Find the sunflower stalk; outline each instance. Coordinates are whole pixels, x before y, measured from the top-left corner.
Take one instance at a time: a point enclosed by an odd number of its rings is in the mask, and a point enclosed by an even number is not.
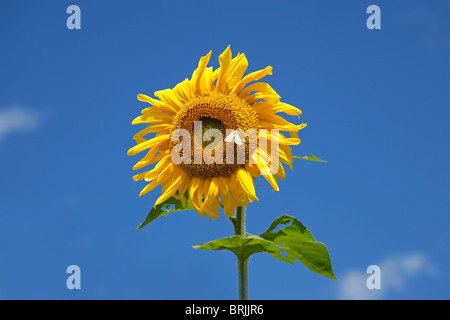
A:
[[[238,267],[238,280],[239,300],[248,300],[248,263],[249,257],[245,258],[244,259],[242,253],[237,257]],[[235,229],[235,235],[245,238],[246,237],[245,226],[245,213],[246,209],[243,205],[236,208],[236,217],[233,222]],[[242,251],[243,246],[240,250]]]

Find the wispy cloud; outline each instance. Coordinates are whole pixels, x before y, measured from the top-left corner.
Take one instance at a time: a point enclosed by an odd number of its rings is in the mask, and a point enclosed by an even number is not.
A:
[[[15,132],[27,131],[36,129],[42,121],[42,116],[37,113],[18,106],[14,106],[6,109],[0,108],[0,142],[9,134]]]
[[[438,268],[421,253],[413,253],[406,255],[399,255],[391,256],[387,258],[379,264],[381,272],[381,289],[368,289],[366,285],[367,280],[370,275],[363,271],[352,270],[348,272],[339,280],[338,289],[338,298],[346,300],[368,300],[385,298],[386,294],[395,290],[401,290],[407,288],[408,282],[414,278],[422,275],[435,276],[438,274]]]

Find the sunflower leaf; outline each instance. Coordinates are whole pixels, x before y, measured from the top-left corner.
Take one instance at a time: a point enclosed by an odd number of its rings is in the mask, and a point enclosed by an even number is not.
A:
[[[258,236],[246,233],[246,237],[234,236],[211,241],[204,244],[192,246],[196,249],[209,250],[228,250],[232,252],[240,259],[248,259],[253,253],[265,252],[282,261],[293,264],[295,260],[301,261],[306,267],[312,271],[325,276],[329,278],[336,279],[333,272],[329,255],[327,250],[324,244],[317,242],[308,229],[299,220],[287,215],[283,215],[276,219],[265,232]],[[277,227],[286,224],[291,224],[275,232],[274,231]]]
[[[237,257],[242,259],[246,259],[255,253],[262,252],[276,253],[280,249],[277,244],[273,243],[272,241],[268,241],[257,236],[248,234],[245,238],[237,235],[216,240],[211,241],[204,244],[192,246],[196,249],[207,250],[229,250],[234,253]]]
[[[323,162],[329,162],[325,160],[322,160],[318,158],[311,153],[310,152],[309,156],[293,156],[294,158],[298,158],[312,161]]]
[[[325,276],[329,278],[336,279],[333,272],[329,254],[324,244],[316,241],[309,230],[298,220],[293,217],[287,215],[283,215],[276,219],[270,226],[267,231],[260,235],[261,238],[279,245],[280,250],[273,252],[268,252],[274,257],[284,262],[292,263],[296,260],[301,261],[309,270]],[[275,232],[273,231],[280,225],[291,224]],[[281,255],[283,251],[286,255]]]
[[[135,230],[141,229],[157,218],[164,216],[172,212],[189,210],[193,209],[189,201],[184,202],[174,197],[172,197],[152,208],[146,218],[144,222],[139,225]]]

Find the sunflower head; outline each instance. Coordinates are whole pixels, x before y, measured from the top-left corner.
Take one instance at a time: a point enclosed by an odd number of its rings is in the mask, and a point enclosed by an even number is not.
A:
[[[208,215],[211,220],[219,216],[219,204],[223,207],[226,216],[231,217],[238,206],[244,206],[257,199],[254,184],[254,177],[262,176],[270,183],[274,191],[278,191],[278,178],[285,179],[284,163],[292,169],[293,157],[289,146],[299,144],[298,131],[307,125],[303,123],[296,125],[284,119],[278,113],[301,117],[301,111],[295,107],[280,101],[280,96],[267,83],[257,81],[272,73],[272,66],[243,76],[249,64],[244,54],[238,54],[233,58],[229,46],[219,57],[220,67],[215,70],[207,66],[212,52],[201,58],[191,78],[178,83],[174,88],[154,92],[156,99],[142,94],[137,95],[139,100],[151,105],[142,110],[142,114],[133,120],[132,124],[147,124],[146,128],[136,134],[134,138],[137,144],[128,151],[128,155],[134,155],[143,151],[148,153],[132,168],[136,170],[155,164],[153,168],[133,176],[134,180],[144,180],[149,183],[142,189],[140,196],[149,192],[159,185],[162,185],[162,195],[155,201],[155,206],[173,196],[184,201],[189,200],[193,208],[202,216]],[[146,138],[149,133],[157,133],[151,138]],[[288,137],[279,131],[288,132]]]

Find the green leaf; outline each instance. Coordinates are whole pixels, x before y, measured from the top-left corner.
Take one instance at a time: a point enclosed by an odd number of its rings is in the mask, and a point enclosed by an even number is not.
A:
[[[209,250],[229,250],[233,252],[238,258],[242,259],[246,259],[255,253],[262,252],[276,253],[280,249],[278,245],[271,241],[266,240],[254,235],[249,235],[245,238],[237,235],[236,236],[228,237],[216,240],[211,241],[201,245],[196,245],[192,247],[196,249]]]
[[[216,240],[200,245],[192,246],[196,249],[209,250],[229,250],[235,254],[239,259],[246,259],[255,253],[266,252],[279,260],[293,264],[295,260],[301,261],[306,267],[312,271],[325,276],[329,278],[336,279],[333,272],[329,255],[327,250],[324,244],[316,241],[309,230],[299,221],[293,217],[287,215],[283,215],[274,220],[267,230],[259,236],[246,234],[246,237],[234,236]],[[289,225],[275,232],[274,231],[278,226],[289,224]]]
[[[336,279],[333,272],[329,254],[324,244],[316,241],[309,230],[299,221],[293,217],[287,215],[283,215],[276,219],[271,225],[266,232],[259,236],[280,246],[280,250],[273,252],[268,252],[274,257],[284,262],[292,263],[296,260],[301,261],[306,267],[312,271],[325,276],[329,278]],[[278,225],[291,224],[275,232],[273,232]],[[287,255],[282,255],[283,250]]]
[[[327,162],[329,161],[322,160],[318,158],[310,153],[309,156],[293,156],[294,158],[298,158],[308,160],[320,162]]]
[[[141,229],[151,222],[157,218],[164,216],[172,212],[180,211],[189,210],[193,209],[189,202],[184,202],[178,199],[171,197],[165,201],[155,207],[153,207],[146,218],[144,222],[139,225],[135,230]],[[174,208],[169,209],[172,205]]]

